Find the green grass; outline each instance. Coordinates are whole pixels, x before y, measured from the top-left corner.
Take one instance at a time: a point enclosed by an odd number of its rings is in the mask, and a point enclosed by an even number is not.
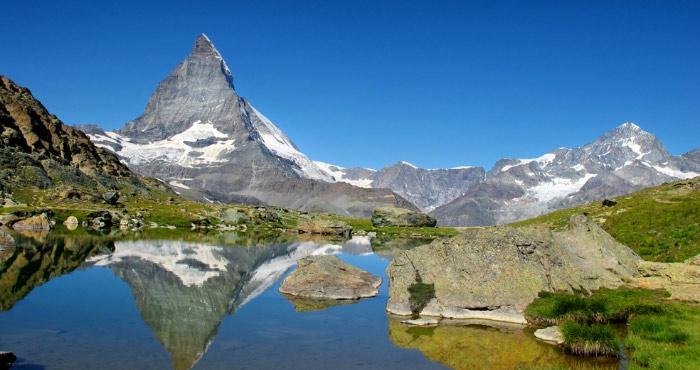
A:
[[[570,217],[575,214],[586,214],[617,240],[634,250],[645,260],[663,262],[681,262],[700,253],[700,177],[661,185],[616,198],[617,205],[610,207],[603,207],[600,201],[580,206],[557,211],[538,217],[513,224],[515,226],[522,226],[538,224],[547,224],[553,229],[561,229],[566,226]]]
[[[543,293],[526,308],[526,316],[529,322],[537,326],[559,325],[565,338],[565,348],[574,353],[581,354],[616,354],[619,343],[623,344],[629,355],[631,369],[700,369],[700,306],[693,304],[666,300],[669,294],[661,290],[619,288],[617,289],[602,289],[589,295],[561,293]],[[619,335],[609,324],[615,323],[626,324],[626,335]]]
[[[565,346],[566,350],[574,354],[588,356],[592,355],[617,356],[619,349],[620,343],[614,330],[609,324],[586,324],[573,321],[563,321],[559,327],[565,339]]]

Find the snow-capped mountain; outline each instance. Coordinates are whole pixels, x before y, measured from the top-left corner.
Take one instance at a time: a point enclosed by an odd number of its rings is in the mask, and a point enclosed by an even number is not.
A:
[[[590,143],[575,149],[561,148],[532,159],[502,159],[487,173],[484,181],[468,188],[463,195],[448,203],[435,209],[432,213],[442,225],[489,225],[506,223],[542,214],[555,209],[622,194],[645,187],[657,185],[669,181],[700,176],[700,162],[697,155],[692,152],[682,156],[672,156],[654,136],[632,123],[624,123]]]
[[[133,170],[168,182],[177,191],[187,196],[214,201],[267,204],[304,210],[318,210],[343,214],[368,215],[378,205],[392,205],[415,208],[412,204],[389,190],[361,188],[342,183],[336,183],[332,175],[302,153],[279,128],[237,93],[234,87],[232,74],[221,55],[204,34],[197,38],[192,52],[159,85],[149,101],[143,114],[116,132],[105,132],[95,126],[81,126],[95,144],[112,150]]]

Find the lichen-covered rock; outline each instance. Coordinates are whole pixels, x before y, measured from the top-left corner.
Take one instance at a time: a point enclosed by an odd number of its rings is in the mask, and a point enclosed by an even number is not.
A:
[[[583,216],[573,216],[568,227],[560,232],[552,232],[545,228],[527,228],[497,227],[468,230],[454,238],[438,240],[428,245],[397,253],[387,270],[390,286],[390,296],[387,306],[389,312],[401,315],[417,314],[411,310],[409,287],[418,282],[434,285],[434,297],[418,314],[456,318],[481,318],[524,323],[522,311],[542,291],[594,290],[603,287],[618,287],[638,275],[637,265],[641,259],[632,251],[616,241],[596,224]]]
[[[666,289],[671,295],[671,299],[700,303],[700,264],[698,264],[698,256],[681,263],[666,263],[646,261],[642,261],[639,265],[639,269],[641,276],[633,281],[630,285],[648,289]]]
[[[376,227],[388,226],[411,227],[433,227],[437,225],[437,220],[423,213],[396,207],[381,207],[374,210],[372,217],[372,224]]]
[[[15,222],[11,225],[13,229],[19,231],[49,231],[52,226],[51,221],[46,213],[42,213],[37,215],[36,215],[25,218]]]
[[[280,292],[298,297],[316,299],[356,299],[377,296],[378,288],[381,284],[381,278],[376,277],[365,271],[342,262],[335,256],[308,256],[297,261],[298,268],[283,281],[279,289]]]
[[[348,238],[351,237],[352,231],[352,227],[343,221],[317,217],[313,217],[308,219],[301,219],[298,221],[297,230],[301,233],[305,233],[325,235],[339,236]]]

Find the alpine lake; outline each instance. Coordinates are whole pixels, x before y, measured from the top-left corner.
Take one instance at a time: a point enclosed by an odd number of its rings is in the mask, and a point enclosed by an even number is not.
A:
[[[12,368],[23,369],[444,369],[619,369],[625,365],[608,358],[583,358],[566,354],[557,347],[535,339],[530,328],[493,322],[443,321],[437,327],[416,327],[400,323],[404,318],[390,316],[384,311],[388,295],[386,269],[396,249],[413,247],[430,241],[402,240],[375,241],[363,235],[347,240],[303,240],[287,235],[204,234],[175,232],[156,235],[126,234],[117,235],[73,234],[56,231],[47,234],[13,235],[14,246],[0,246],[0,351],[12,351],[18,358]],[[306,255],[335,254],[342,260],[383,278],[378,297],[353,301],[314,301],[293,299],[278,292],[279,284],[296,266],[296,260]]]

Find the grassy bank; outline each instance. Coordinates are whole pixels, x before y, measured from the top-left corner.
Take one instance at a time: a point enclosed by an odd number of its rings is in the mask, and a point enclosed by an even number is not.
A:
[[[588,355],[617,355],[622,345],[629,354],[630,369],[700,369],[700,306],[692,304],[674,302],[666,300],[668,295],[665,291],[623,288],[617,289],[602,289],[590,295],[558,293],[543,293],[526,308],[526,316],[529,322],[536,326],[559,325],[565,340],[564,347],[572,353]],[[614,324],[624,325],[625,331],[621,333],[615,329]]]
[[[628,195],[615,198],[617,204],[611,207],[603,207],[601,201],[557,211],[538,217],[513,224],[516,226],[538,224],[547,224],[553,229],[561,229],[567,224],[570,217],[575,214],[586,214],[598,223],[617,240],[631,248],[646,260],[662,262],[680,262],[700,253],[700,177],[693,179],[673,182],[642,190]]]

